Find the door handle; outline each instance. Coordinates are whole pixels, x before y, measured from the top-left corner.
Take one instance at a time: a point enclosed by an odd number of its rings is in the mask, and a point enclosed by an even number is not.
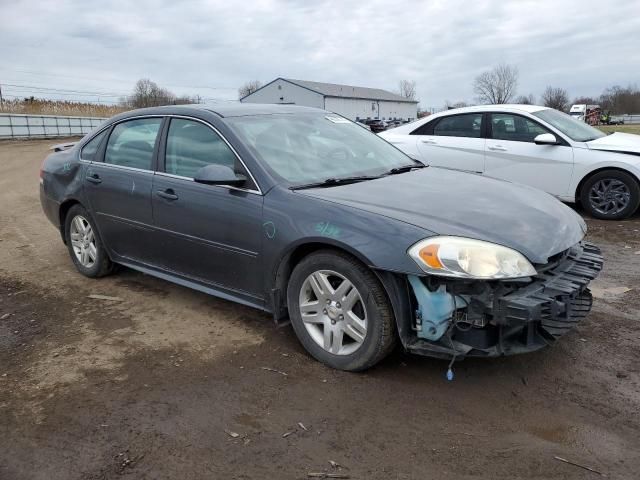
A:
[[[97,173],[89,173],[86,178],[86,180],[92,183],[97,184],[101,183],[102,181],[100,177]]]
[[[156,194],[162,198],[173,201],[173,200],[177,200],[179,198],[177,194],[175,194],[174,190],[169,188],[170,189],[162,190],[158,190],[157,189]]]
[[[500,145],[495,145],[497,146],[489,146],[488,149],[494,151],[507,151],[507,149]]]
[[[421,142],[425,144],[437,145],[437,142],[434,140],[426,139],[422,139]]]

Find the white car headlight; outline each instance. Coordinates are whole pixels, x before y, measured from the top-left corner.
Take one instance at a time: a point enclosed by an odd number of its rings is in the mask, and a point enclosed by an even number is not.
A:
[[[518,278],[536,275],[536,270],[528,260],[520,253],[510,248],[484,241],[460,237],[446,236],[439,236],[421,240],[409,248],[408,253],[425,272],[430,274],[451,277],[481,279],[499,279]]]

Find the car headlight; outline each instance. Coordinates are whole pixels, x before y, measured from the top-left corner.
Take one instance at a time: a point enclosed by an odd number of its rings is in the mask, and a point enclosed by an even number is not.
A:
[[[502,279],[526,277],[536,275],[536,270],[528,260],[520,253],[510,248],[484,241],[460,237],[444,236],[439,236],[421,240],[409,248],[408,253],[425,272],[430,274],[451,277],[481,279]]]

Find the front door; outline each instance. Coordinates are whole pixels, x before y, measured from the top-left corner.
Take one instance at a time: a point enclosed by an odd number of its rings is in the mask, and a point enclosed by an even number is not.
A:
[[[154,158],[162,119],[158,116],[127,121],[118,124],[111,130],[102,159],[94,156],[85,171],[85,192],[100,234],[108,249],[118,256],[145,263],[149,260],[150,251],[148,247],[153,238],[151,200]]]
[[[534,143],[535,137],[543,133],[553,133],[532,119],[520,115],[508,113],[490,113],[491,118],[486,147],[485,175],[535,187],[557,196],[567,196],[573,172],[573,151],[572,147],[563,143],[556,145],[538,145]]]
[[[483,113],[469,113],[446,116],[426,124],[419,130],[413,134],[417,136],[417,147],[421,154],[421,158],[429,165],[475,173],[482,173],[484,169],[484,159],[485,139],[482,134]]]
[[[179,118],[171,118],[167,133],[164,151],[160,156],[160,168],[154,179],[152,196],[154,223],[158,233],[158,254],[154,263],[163,268],[200,282],[223,288],[255,298],[263,297],[259,256],[262,234],[262,210],[263,198],[251,180],[240,188],[196,183],[193,179],[198,169],[210,164],[219,164],[231,167],[237,172],[247,174],[238,158],[221,136],[208,125],[194,120]]]

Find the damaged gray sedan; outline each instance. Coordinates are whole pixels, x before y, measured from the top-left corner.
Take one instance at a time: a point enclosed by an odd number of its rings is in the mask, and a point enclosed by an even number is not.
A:
[[[444,358],[491,357],[534,351],[552,343],[577,324],[591,309],[592,298],[587,286],[603,268],[599,248],[584,241],[586,225],[574,211],[542,191],[475,175],[429,167],[412,159],[382,139],[341,117],[318,109],[280,105],[166,106],[130,112],[114,117],[76,145],[48,156],[41,170],[41,202],[48,219],[57,226],[78,271],[91,278],[112,273],[116,264],[272,313],[276,323],[290,319],[298,339],[311,355],[334,368],[352,371],[365,370],[383,359],[399,341],[408,352]]]

